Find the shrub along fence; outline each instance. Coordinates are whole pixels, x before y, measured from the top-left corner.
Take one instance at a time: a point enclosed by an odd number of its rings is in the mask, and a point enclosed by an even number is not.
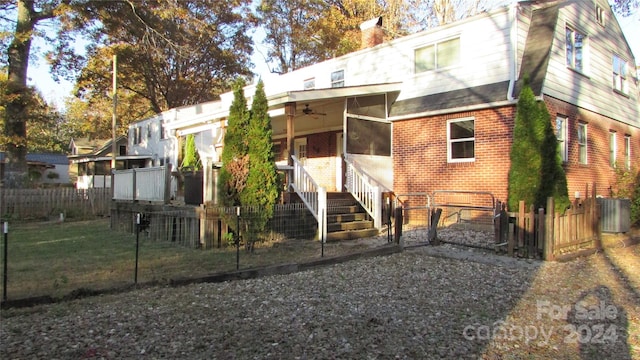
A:
[[[143,235],[155,241],[162,241],[173,242],[191,248],[218,248],[231,244],[239,229],[242,243],[246,243],[248,236],[244,230],[256,217],[263,210],[257,207],[178,206],[155,204],[145,204],[125,202],[115,202],[111,212],[111,228],[119,231],[135,232],[136,214],[141,213],[144,231]],[[263,236],[263,240],[304,239],[313,239],[317,230],[317,223],[304,204],[300,203],[276,204],[273,216],[266,225],[266,232]]]
[[[512,256],[543,259],[548,260],[557,260],[578,255],[586,251],[593,251],[601,248],[599,226],[599,208],[595,196],[595,186],[591,196],[584,199],[576,199],[568,210],[563,213],[555,212],[553,198],[547,198],[547,213],[542,209],[536,209],[532,206],[526,207],[525,202],[521,201],[517,212],[506,212],[503,204],[497,204],[497,213],[495,221],[496,247]]]
[[[77,189],[73,188],[49,188],[45,189],[0,189],[0,217],[4,219],[10,219],[14,221],[47,220],[53,217],[58,218],[62,213],[64,217],[83,219],[108,215],[111,207],[111,189],[106,188]]]

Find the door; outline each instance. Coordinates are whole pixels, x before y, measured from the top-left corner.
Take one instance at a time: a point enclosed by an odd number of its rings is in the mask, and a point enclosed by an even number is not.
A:
[[[294,154],[298,159],[302,165],[304,165],[306,161],[307,155],[307,138],[305,137],[303,138],[298,138],[294,139]]]

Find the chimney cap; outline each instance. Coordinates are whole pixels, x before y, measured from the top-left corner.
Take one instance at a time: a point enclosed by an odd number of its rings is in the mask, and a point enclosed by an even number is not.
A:
[[[362,30],[366,30],[372,28],[376,26],[381,27],[382,25],[382,16],[381,16],[374,18],[364,22],[360,25],[360,29]]]

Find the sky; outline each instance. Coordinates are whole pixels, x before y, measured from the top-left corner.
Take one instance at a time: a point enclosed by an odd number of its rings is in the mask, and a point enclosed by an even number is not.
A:
[[[42,55],[32,58],[28,72],[28,84],[34,86],[38,89],[49,104],[53,105],[61,110],[64,108],[64,99],[70,96],[73,88],[73,83],[65,80],[58,82],[54,81],[49,72],[49,67]],[[625,17],[617,16],[618,21],[633,52],[637,62],[640,66],[640,11],[637,9],[631,16]],[[254,73],[267,77],[269,70],[263,56],[265,52],[264,45],[260,45],[262,36],[258,31],[254,37],[256,50],[251,60],[255,64]],[[33,42],[33,49],[37,51],[41,54],[43,49],[46,49],[47,46],[40,37]]]

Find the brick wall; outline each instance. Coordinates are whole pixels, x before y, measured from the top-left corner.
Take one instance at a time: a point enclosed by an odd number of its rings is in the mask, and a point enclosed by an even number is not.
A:
[[[506,201],[508,188],[509,155],[516,107],[511,106],[492,109],[451,114],[393,122],[393,144],[394,190],[396,194],[415,192],[426,192],[431,193],[436,190],[460,190],[487,191],[493,193],[497,200]],[[598,195],[610,196],[610,188],[615,187],[615,171],[609,164],[609,131],[616,131],[617,143],[617,157],[621,167],[625,159],[624,148],[625,135],[631,135],[631,165],[640,168],[640,129],[617,122],[598,114],[584,110],[547,96],[545,100],[553,122],[558,113],[568,118],[568,162],[564,165],[567,175],[569,195],[572,200],[578,191],[584,197],[586,186],[596,183]],[[462,118],[473,117],[475,121],[475,161],[467,163],[447,163],[447,120]],[[579,164],[578,158],[577,127],[579,122],[587,123],[587,153],[588,161],[586,165]]]
[[[569,195],[572,200],[576,192],[580,192],[581,196],[585,196],[586,187],[589,183],[589,192],[591,192],[591,184],[596,183],[597,195],[610,196],[610,192],[616,188],[616,176],[614,168],[609,163],[609,135],[611,131],[615,131],[617,142],[617,159],[620,166],[624,167],[625,157],[624,148],[626,135],[631,135],[631,164],[637,169],[640,165],[640,129],[615,121],[599,114],[582,109],[551,97],[545,97],[545,102],[554,121],[557,115],[567,116],[567,131],[569,140],[568,151],[568,160],[564,167],[567,175]],[[577,130],[579,122],[587,125],[587,164],[579,164],[579,146],[577,140]]]
[[[507,195],[507,184],[509,165],[509,151],[511,144],[515,107],[502,107],[493,109],[451,114],[394,122],[393,131],[394,192],[399,193],[422,192],[432,192],[436,190],[467,190],[492,192],[497,199],[504,201]],[[447,120],[465,118],[472,116],[475,120],[475,161],[466,163],[447,163]]]

